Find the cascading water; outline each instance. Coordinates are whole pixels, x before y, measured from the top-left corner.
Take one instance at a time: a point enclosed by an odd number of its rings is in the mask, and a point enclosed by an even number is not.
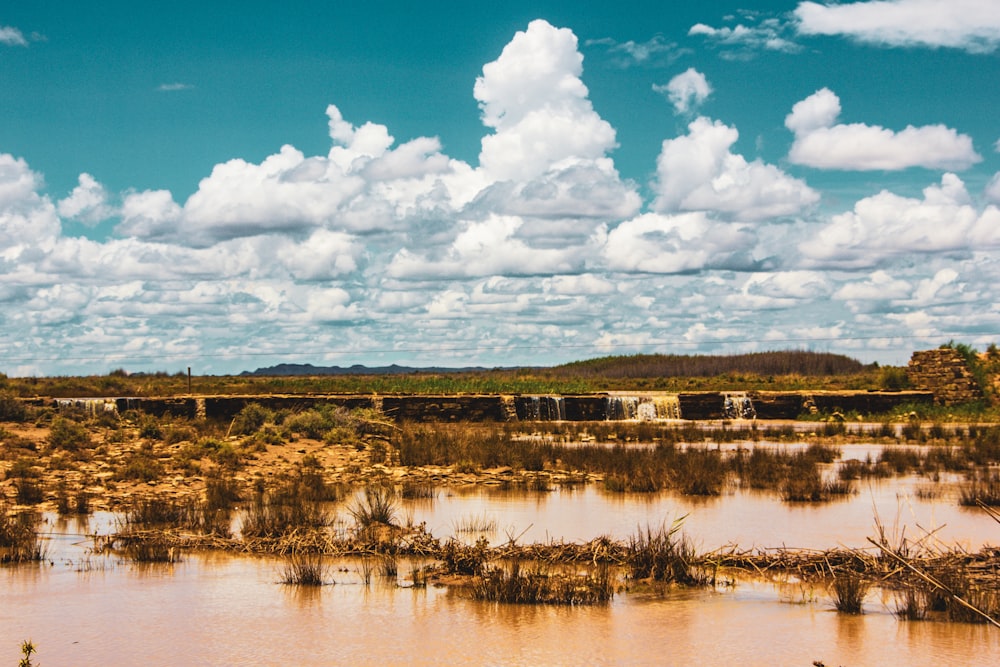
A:
[[[682,419],[679,398],[675,395],[662,396],[609,396],[606,400],[606,419],[611,420],[627,420],[650,421],[673,419]]]
[[[528,396],[525,405],[525,421],[560,421],[565,420],[565,399],[560,396]]]
[[[58,409],[81,409],[95,416],[102,413],[117,413],[117,404],[115,400],[102,398],[95,399],[83,398],[75,398],[73,399],[56,399],[56,405]]]
[[[633,396],[608,396],[606,399],[606,419],[611,421],[630,420],[638,419],[639,412],[640,398]]]
[[[749,396],[744,392],[728,392],[723,394],[723,417],[727,419],[756,419],[756,411]]]

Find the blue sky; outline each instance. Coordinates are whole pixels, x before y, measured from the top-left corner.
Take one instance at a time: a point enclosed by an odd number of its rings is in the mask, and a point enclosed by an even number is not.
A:
[[[1000,337],[995,285],[1000,277],[1000,164],[996,82],[1000,73],[1000,5],[990,0],[894,0],[858,2],[646,2],[370,3],[280,2],[66,3],[41,0],[0,9],[0,371],[15,375],[105,372],[113,368],[226,373],[287,361],[321,364],[544,365],[613,353],[725,353],[790,348],[842,352],[870,362],[904,364],[911,351],[958,339],[983,347]]]

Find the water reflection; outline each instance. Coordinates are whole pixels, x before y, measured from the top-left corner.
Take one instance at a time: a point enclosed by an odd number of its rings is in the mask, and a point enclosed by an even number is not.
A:
[[[111,530],[114,516],[99,513],[84,524],[50,518],[46,538],[51,562],[0,568],[0,664],[16,664],[19,642],[30,637],[39,648],[39,664],[111,665],[266,664],[512,664],[516,665],[613,664],[790,664],[964,664],[983,663],[1000,654],[1000,633],[986,626],[900,621],[893,616],[893,596],[871,592],[860,617],[837,615],[825,588],[792,580],[779,585],[741,580],[729,588],[620,593],[608,605],[582,608],[521,606],[476,602],[463,589],[405,587],[411,568],[424,562],[400,559],[397,577],[380,577],[374,571],[366,585],[360,559],[330,561],[331,586],[299,587],[279,584],[281,559],[189,552],[180,563],[139,566],[89,551],[89,534]],[[890,534],[914,537],[939,527],[937,539],[973,549],[996,540],[1000,530],[987,515],[958,507],[953,488],[924,478],[908,477],[862,484],[857,495],[829,504],[789,504],[768,493],[734,492],[714,498],[692,498],[670,494],[609,494],[594,486],[530,492],[481,488],[441,489],[432,497],[404,499],[404,513],[426,523],[434,536],[475,540],[476,534],[455,531],[463,518],[495,519],[491,542],[586,541],[604,535],[623,540],[641,526],[657,526],[686,515],[684,530],[704,551],[735,542],[742,547],[828,548],[866,546],[877,514]],[[920,490],[929,485],[941,491],[935,496]]]

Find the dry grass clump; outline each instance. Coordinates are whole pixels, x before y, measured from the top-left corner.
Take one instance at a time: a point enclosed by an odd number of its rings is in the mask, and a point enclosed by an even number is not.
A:
[[[243,518],[240,531],[243,538],[278,538],[296,531],[315,529],[330,526],[335,518],[319,502],[312,500],[299,484],[293,479],[269,490],[258,486]]]
[[[984,470],[974,474],[971,480],[962,485],[960,492],[960,504],[964,506],[976,506],[981,503],[993,507],[1000,506],[1000,475]]]
[[[321,586],[332,582],[328,581],[329,567],[324,561],[323,554],[307,553],[292,553],[287,559],[281,570],[280,582],[287,585],[308,586]]]
[[[484,537],[480,537],[473,545],[469,545],[453,538],[446,541],[441,547],[438,557],[443,563],[444,571],[448,573],[463,575],[476,575],[481,573],[487,562],[490,554],[489,541]]]
[[[151,446],[144,445],[140,450],[128,453],[117,467],[113,475],[113,479],[120,481],[154,482],[162,477],[165,471],[163,465],[154,454]]]
[[[644,530],[640,529],[626,541],[626,561],[630,577],[636,580],[646,579],[659,582],[674,583],[685,585],[697,585],[704,582],[704,578],[698,575],[695,568],[696,553],[693,546],[687,538],[678,535],[683,518],[675,521],[668,528],[665,524],[655,529],[649,526]]]
[[[360,531],[375,525],[396,526],[399,505],[393,489],[384,485],[366,486],[362,495],[353,498],[347,509]]]
[[[456,533],[494,533],[497,529],[497,521],[496,517],[491,517],[484,513],[463,516],[453,522],[453,531]]]
[[[44,560],[45,550],[37,532],[38,515],[33,512],[11,513],[5,500],[0,500],[0,563],[18,563]]]
[[[518,559],[506,564],[485,568],[473,583],[472,594],[474,599],[517,604],[544,604],[567,605],[600,604],[609,602],[614,594],[614,581],[608,566],[598,566],[583,573],[555,570],[543,564],[525,565]]]
[[[832,583],[832,591],[834,599],[834,605],[838,612],[849,614],[863,614],[863,605],[864,599],[870,587],[870,583],[858,573],[847,571],[835,576]]]

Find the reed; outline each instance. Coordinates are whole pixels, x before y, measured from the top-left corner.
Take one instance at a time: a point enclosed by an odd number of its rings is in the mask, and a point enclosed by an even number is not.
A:
[[[287,585],[306,586],[321,586],[328,583],[329,566],[324,562],[323,554],[307,553],[292,553],[286,560],[281,571],[280,582]]]
[[[856,573],[848,571],[835,575],[832,585],[832,592],[834,600],[834,605],[838,612],[848,614],[863,614],[863,602],[871,585],[864,578]]]
[[[897,593],[893,612],[896,617],[902,620],[916,621],[925,619],[930,605],[929,593],[924,586],[910,585]]]
[[[484,513],[463,516],[453,522],[453,531],[456,533],[495,533],[497,530],[497,521],[496,517],[491,517]]]
[[[976,506],[982,504],[993,507],[1000,506],[1000,475],[995,473],[991,474],[986,470],[973,475],[972,480],[963,484],[960,490],[960,504],[964,506]]]
[[[180,551],[166,535],[160,532],[151,532],[142,534],[118,535],[115,541],[121,551],[129,560],[139,563],[175,563],[180,561]]]
[[[489,540],[482,536],[472,545],[468,545],[454,538],[447,540],[441,547],[438,556],[442,562],[446,573],[465,575],[476,575],[482,572],[490,556]]]
[[[640,529],[626,540],[626,561],[632,579],[643,579],[691,586],[703,583],[704,579],[696,574],[695,567],[696,554],[693,546],[685,536],[678,536],[683,519],[675,520],[668,528],[665,524],[655,529],[647,525],[645,531]]]
[[[394,554],[388,553],[381,553],[378,558],[378,569],[379,573],[383,578],[395,580],[398,575],[398,560]]]
[[[582,574],[573,572],[553,571],[541,564],[525,565],[518,559],[504,565],[486,568],[475,580],[472,591],[473,598],[480,600],[516,604],[591,605],[608,603],[614,595],[614,583],[608,567],[599,566]]]
[[[39,561],[45,559],[45,549],[36,528],[39,519],[38,515],[32,512],[11,513],[5,500],[0,499],[0,563],[17,563]]]
[[[398,504],[394,491],[389,487],[381,485],[365,487],[363,494],[354,498],[347,509],[360,530],[376,525],[395,526],[397,521]]]
[[[413,588],[426,588],[427,584],[427,569],[413,563],[410,570],[410,580]]]
[[[240,533],[245,538],[278,538],[298,530],[321,528],[330,525],[334,518],[318,503],[307,499],[300,493],[287,487],[280,487],[269,492],[261,488],[255,494],[242,519]]]

